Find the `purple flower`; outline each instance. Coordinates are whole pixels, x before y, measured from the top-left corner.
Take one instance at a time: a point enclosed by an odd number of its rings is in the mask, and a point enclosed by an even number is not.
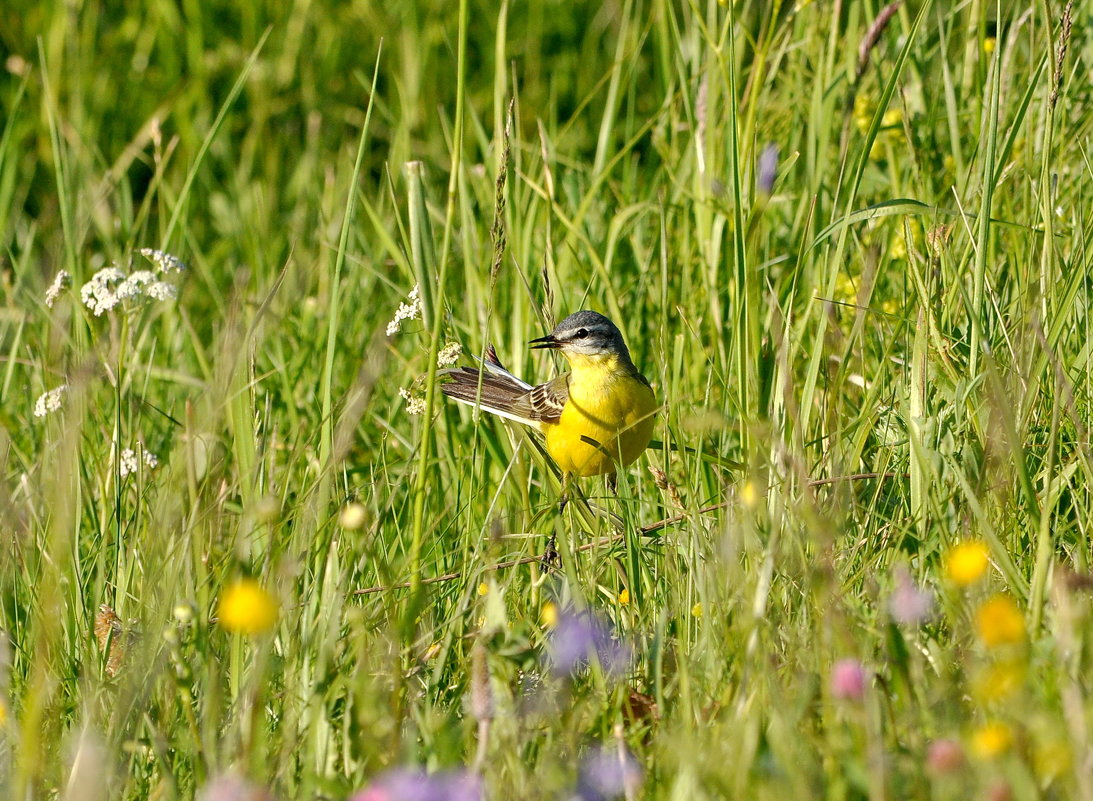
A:
[[[628,793],[634,795],[643,781],[643,771],[640,765],[630,752],[621,744],[617,746],[599,746],[586,756],[579,767],[577,785],[577,798],[581,801],[608,801]]]
[[[368,786],[351,797],[350,801],[482,801],[481,785],[478,778],[464,770],[456,770],[427,774],[419,769],[395,768],[378,775]]]
[[[916,625],[920,624],[929,618],[934,604],[934,595],[928,590],[919,588],[910,575],[905,569],[900,568],[896,573],[895,580],[896,586],[888,600],[888,607],[890,615],[895,622],[908,625]]]
[[[839,700],[850,701],[860,701],[864,695],[866,680],[866,673],[860,662],[854,659],[843,659],[834,664],[830,678],[830,687],[832,695]]]
[[[611,676],[621,675],[628,668],[632,654],[630,647],[614,637],[610,624],[588,612],[579,613],[565,612],[560,615],[547,644],[548,657],[553,671],[560,676],[572,675],[587,666],[592,659],[596,659],[605,673]]]
[[[758,162],[757,175],[757,185],[761,194],[770,195],[772,191],[776,177],[779,155],[779,149],[776,144],[770,143],[764,149],[760,155]]]

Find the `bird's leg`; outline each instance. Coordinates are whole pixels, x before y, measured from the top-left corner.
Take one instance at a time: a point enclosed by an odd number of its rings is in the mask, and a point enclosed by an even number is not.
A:
[[[542,563],[552,566],[556,566],[559,561],[559,555],[556,548],[557,538],[556,529],[552,531],[541,559]],[[569,495],[571,476],[569,473],[564,473],[562,479],[560,491],[560,497],[558,515],[558,521],[562,519],[566,507],[569,501]]]
[[[569,501],[569,493],[571,476],[570,473],[564,473],[561,485],[559,508],[559,516],[563,515],[566,507]]]
[[[547,544],[540,561],[546,566],[551,567],[556,567],[559,563],[559,555],[556,546],[556,533],[552,533],[547,542]]]

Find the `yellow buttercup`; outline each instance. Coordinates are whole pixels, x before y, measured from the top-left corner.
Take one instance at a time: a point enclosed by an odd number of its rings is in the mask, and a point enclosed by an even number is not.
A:
[[[544,434],[547,451],[565,474],[580,477],[607,474],[612,480],[618,468],[632,463],[647,448],[652,434],[657,406],[650,384],[634,365],[618,328],[606,316],[587,310],[568,315],[549,335],[531,341],[532,347],[559,350],[572,370],[536,387],[526,383],[504,369],[490,350],[480,369],[465,367],[447,372],[448,381],[440,386],[443,392],[453,399],[536,428]]]

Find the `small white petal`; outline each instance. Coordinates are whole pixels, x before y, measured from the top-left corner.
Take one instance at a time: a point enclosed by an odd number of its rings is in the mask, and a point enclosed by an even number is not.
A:
[[[69,385],[64,384],[42,394],[36,401],[33,411],[34,416],[38,417],[42,417],[61,408],[63,395],[69,390]]]
[[[181,272],[186,269],[186,265],[178,258],[163,251],[149,248],[142,248],[139,252],[155,264],[161,273],[177,272]]]
[[[61,294],[72,282],[71,276],[66,270],[61,270],[57,274],[51,284],[47,289],[45,295],[45,303],[48,308],[52,308]]]
[[[139,464],[137,460],[135,452],[131,449],[127,448],[122,451],[119,458],[119,472],[121,477],[124,478],[131,474],[136,472],[139,468]]]
[[[156,300],[169,300],[174,299],[177,295],[177,290],[175,286],[162,281],[157,281],[148,286],[147,294],[152,298]]]
[[[458,360],[462,352],[462,347],[458,342],[453,342],[448,344],[437,353],[437,365],[441,367],[453,364]]]

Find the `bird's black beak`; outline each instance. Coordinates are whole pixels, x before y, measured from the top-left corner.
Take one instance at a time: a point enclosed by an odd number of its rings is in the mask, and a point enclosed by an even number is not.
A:
[[[546,336],[531,340],[529,343],[532,349],[557,349],[561,347],[561,343],[551,335]]]

